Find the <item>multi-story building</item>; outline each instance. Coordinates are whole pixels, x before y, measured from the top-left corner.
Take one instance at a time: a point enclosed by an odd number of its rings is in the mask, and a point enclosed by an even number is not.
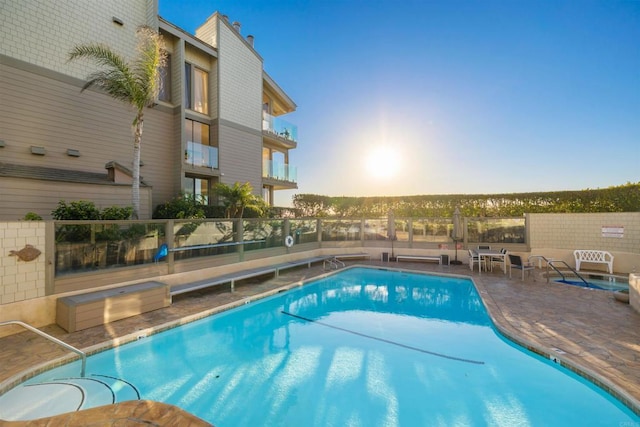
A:
[[[296,170],[289,163],[289,151],[297,147],[297,128],[280,117],[295,110],[296,104],[263,69],[263,60],[254,47],[252,36],[242,36],[240,24],[216,12],[192,35],[158,16],[158,0],[80,0],[59,2],[9,0],[0,9],[0,175],[0,220],[21,219],[30,211],[48,219],[59,201],[92,200],[98,208],[131,205],[131,170],[133,155],[132,123],[135,113],[130,107],[97,90],[80,91],[88,75],[98,68],[93,62],[81,60],[68,62],[69,51],[76,45],[96,42],[105,44],[130,59],[136,56],[136,30],[142,25],[150,26],[162,34],[168,55],[167,66],[162,70],[163,88],[154,106],[145,110],[141,163],[141,218],[149,218],[155,206],[184,193],[197,195],[214,204],[211,188],[218,182],[229,184],[249,182],[256,193],[272,205],[274,190],[297,188]]]

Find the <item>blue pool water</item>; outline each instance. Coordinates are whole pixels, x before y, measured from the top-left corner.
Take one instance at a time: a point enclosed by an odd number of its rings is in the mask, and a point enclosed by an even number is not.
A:
[[[616,399],[579,376],[502,338],[493,328],[479,296],[470,280],[355,267],[313,282],[302,287],[95,355],[88,358],[87,372],[122,378],[138,387],[142,398],[171,403],[221,427],[256,426],[583,426],[639,425],[640,419]],[[78,363],[41,374],[30,383],[77,374]]]
[[[629,284],[627,280],[612,277],[611,279],[597,278],[587,276],[585,279],[588,284],[581,280],[573,278],[562,280],[564,279],[556,279],[555,282],[576,286],[594,289],[614,291],[621,290],[629,290]]]

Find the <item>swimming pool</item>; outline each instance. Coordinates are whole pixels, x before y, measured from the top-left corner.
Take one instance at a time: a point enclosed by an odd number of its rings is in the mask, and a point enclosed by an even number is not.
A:
[[[627,407],[583,378],[502,338],[493,328],[478,293],[469,279],[352,267],[304,286],[89,357],[86,371],[125,380],[136,387],[142,397],[176,405],[218,426],[403,426],[447,425],[623,425],[640,421]],[[78,363],[49,371],[30,380],[29,384],[77,375]]]

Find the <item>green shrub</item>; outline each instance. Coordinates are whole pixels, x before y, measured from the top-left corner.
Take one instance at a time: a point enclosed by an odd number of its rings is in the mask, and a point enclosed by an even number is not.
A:
[[[28,212],[24,217],[23,219],[26,221],[41,221],[42,219],[43,218],[39,215],[33,212]]]
[[[153,219],[184,219],[205,218],[204,205],[197,199],[193,196],[189,195],[181,195],[161,205],[156,206],[153,215]]]
[[[104,209],[101,213],[101,219],[106,220],[126,220],[132,217],[131,216],[133,211],[132,207],[124,207],[112,206]]]
[[[69,204],[62,200],[58,204],[57,208],[52,213],[52,215],[55,220],[98,220],[102,218],[99,210],[98,210],[93,202],[83,200],[70,202]]]

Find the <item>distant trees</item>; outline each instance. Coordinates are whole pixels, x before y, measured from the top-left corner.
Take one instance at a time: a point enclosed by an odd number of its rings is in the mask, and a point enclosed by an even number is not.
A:
[[[600,189],[592,189],[573,191],[476,195],[430,195],[379,197],[336,197],[307,194],[296,194],[293,199],[294,206],[301,216],[373,217],[385,217],[391,208],[397,217],[452,217],[456,207],[459,207],[461,214],[468,217],[508,217],[521,216],[526,213],[584,213],[607,212],[631,212],[640,211],[640,182]]]

